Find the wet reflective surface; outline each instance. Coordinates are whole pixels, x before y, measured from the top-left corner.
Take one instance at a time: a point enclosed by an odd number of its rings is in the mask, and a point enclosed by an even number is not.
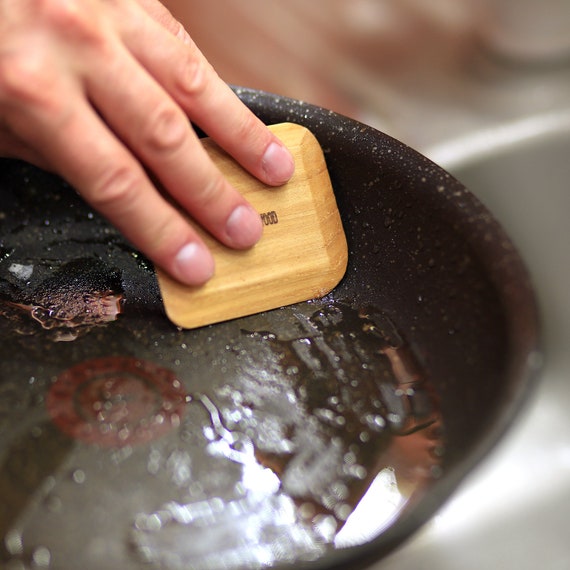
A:
[[[6,500],[0,512],[0,559],[6,568],[142,568],[291,566],[298,568],[362,568],[384,556],[427,522],[512,423],[540,366],[536,304],[528,276],[515,248],[487,210],[456,180],[410,148],[369,127],[309,105],[250,90],[235,91],[267,123],[292,121],[309,127],[323,147],[349,246],[349,265],[344,278],[329,298],[189,332],[177,331],[164,316],[153,269],[116,231],[90,211],[70,188],[46,174],[12,161],[0,161],[0,382],[0,491]]]
[[[162,345],[169,346],[170,381],[157,379],[165,370],[137,360],[144,375],[135,377],[120,357],[87,360],[54,377],[44,372],[34,377],[18,376],[2,383],[2,396],[12,393],[12,406],[2,413],[3,463],[0,472],[0,494],[10,498],[0,510],[7,562],[32,556],[29,549],[44,546],[55,560],[82,559],[70,537],[79,531],[87,545],[115,541],[123,563],[150,562],[166,568],[252,567],[321,556],[326,549],[360,542],[381,531],[414,493],[436,476],[442,448],[439,416],[425,379],[405,361],[393,364],[402,347],[389,346],[377,327],[391,325],[360,315],[350,307],[331,303],[316,311],[314,304],[282,310],[283,318],[294,325],[299,336],[240,330],[235,341],[212,353],[212,383],[188,373],[196,356],[182,333],[161,334]],[[360,505],[361,510],[370,499],[376,514],[361,526],[350,516],[372,482],[377,491]],[[13,546],[15,532],[19,532],[22,553]],[[156,360],[167,360],[159,345]],[[44,331],[45,342],[54,343]]]
[[[170,344],[168,363],[177,374],[165,392],[155,375],[160,370],[138,361],[149,379],[137,380],[119,364],[125,359],[92,359],[52,377],[46,369],[35,376],[13,376],[2,383],[3,405],[7,405],[6,395],[12,395],[12,406],[1,413],[3,460],[0,470],[0,493],[9,499],[0,510],[5,547],[4,560],[29,560],[30,548],[47,547],[54,560],[84,559],[72,537],[79,532],[87,547],[114,541],[121,564],[151,561],[164,568],[203,567],[250,567],[321,556],[327,548],[357,543],[382,530],[415,492],[436,476],[442,448],[439,416],[425,380],[414,371],[396,375],[393,362],[401,347],[387,347],[369,320],[347,306],[330,304],[315,312],[314,304],[281,311],[298,328],[296,337],[240,331],[234,342],[212,353],[212,383],[191,373],[195,355],[179,331],[160,335],[163,345],[181,342],[177,350]],[[350,516],[373,482],[377,492],[371,499],[376,514],[361,527]],[[23,552],[14,552],[14,532],[19,532]],[[345,318],[351,334],[340,333]],[[156,358],[167,364],[159,345]],[[362,321],[360,335],[351,320]],[[141,395],[141,381],[150,395]],[[184,394],[174,387],[184,385]]]
[[[194,451],[179,468],[190,477],[193,462],[205,452],[205,457],[198,461],[198,470],[215,468],[217,481],[213,486],[206,471],[192,484],[197,494],[184,503],[169,501],[156,511],[138,516],[133,539],[139,554],[146,559],[173,567],[252,567],[321,556],[327,548],[360,543],[382,530],[405,504],[406,500],[436,476],[442,450],[438,411],[423,378],[414,374],[398,380],[390,359],[382,356],[383,350],[401,351],[401,347],[387,348],[385,339],[370,320],[347,306],[331,303],[314,312],[315,304],[281,310],[289,323],[294,323],[300,336],[280,338],[276,333],[243,331],[241,341],[228,346],[223,366],[233,368],[234,358],[240,373],[208,394],[194,395],[188,413],[205,418],[199,428],[186,433],[187,441],[199,441],[199,451]],[[358,514],[352,519],[353,510],[363,497],[362,510],[371,502],[377,514],[358,523]],[[183,540],[190,532],[198,538],[203,532],[208,539]],[[369,496],[364,494],[375,481],[375,491]]]
[[[415,356],[414,350],[382,308],[332,297],[193,331],[179,331],[164,318],[152,270],[113,230],[78,201],[69,189],[54,182],[55,206],[46,214],[47,202],[34,184],[35,171],[23,167],[26,185],[3,193],[0,275],[0,341],[3,353],[0,365],[0,559],[5,568],[252,568],[320,559],[332,551],[368,541],[388,527],[411,500],[419,497],[440,475],[445,446],[438,397]]]

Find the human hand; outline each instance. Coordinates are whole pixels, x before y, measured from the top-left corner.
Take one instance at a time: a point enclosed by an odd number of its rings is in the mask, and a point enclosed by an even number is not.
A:
[[[213,165],[190,125],[191,119],[257,178],[270,185],[284,184],[295,169],[291,155],[220,79],[181,26],[157,0],[0,0],[0,155],[24,159],[60,174],[96,209],[109,219],[129,240],[155,263],[184,283],[199,285],[208,280],[214,273],[214,260],[195,230],[169,201],[173,200],[222,243],[237,249],[252,247],[261,236],[262,226],[259,216]],[[159,182],[166,196],[153,184],[151,177]]]

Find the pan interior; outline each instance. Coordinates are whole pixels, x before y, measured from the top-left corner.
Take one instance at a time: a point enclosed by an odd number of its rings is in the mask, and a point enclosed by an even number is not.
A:
[[[424,502],[433,488],[445,489],[445,482],[485,432],[483,424],[497,418],[510,387],[501,385],[509,370],[509,329],[504,304],[471,239],[456,225],[448,197],[453,191],[470,201],[446,174],[437,171],[432,194],[414,194],[431,176],[422,170],[406,181],[386,161],[383,177],[372,162],[368,171],[348,156],[356,151],[345,146],[342,153],[322,137],[349,242],[350,258],[346,279],[327,297],[192,331],[178,330],[165,318],[152,266],[58,178],[16,161],[0,161],[0,338],[0,494],[7,498],[0,507],[0,562],[62,568],[142,568],[251,568],[288,564],[329,565],[357,554],[359,545],[394,544],[429,516],[438,501]],[[265,118],[269,123],[301,118],[279,104],[274,121],[270,105]],[[405,152],[387,139],[380,140],[392,150]]]
[[[76,198],[72,190],[54,178],[17,162],[2,170],[12,172],[4,188],[2,260],[0,264],[2,361],[2,458],[0,478],[2,496],[9,497],[0,511],[0,529],[4,538],[3,561],[33,557],[38,548],[47,547],[53,557],[78,560],[85,555],[73,550],[122,536],[124,550],[135,560],[159,563],[174,555],[198,565],[236,556],[244,567],[273,555],[271,562],[318,558],[327,550],[361,543],[379,534],[411,497],[437,474],[443,449],[440,414],[432,387],[393,322],[375,306],[354,306],[348,301],[329,297],[194,331],[180,331],[165,320],[151,267],[114,230]],[[184,537],[207,534],[207,552],[203,539],[189,542]],[[283,543],[283,554],[274,553],[276,541]],[[16,532],[22,547],[14,548]],[[79,533],[83,541],[68,540]]]

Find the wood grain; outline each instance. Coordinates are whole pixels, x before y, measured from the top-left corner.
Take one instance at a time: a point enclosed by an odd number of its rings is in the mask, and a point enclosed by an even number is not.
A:
[[[295,159],[295,173],[289,182],[277,188],[267,186],[249,174],[216,144],[210,139],[204,139],[204,146],[220,170],[259,212],[264,222],[264,233],[260,241],[251,249],[239,252],[226,247],[204,232],[200,233],[215,257],[216,273],[208,283],[199,287],[185,286],[157,268],[158,279],[167,316],[175,324],[183,328],[194,328],[256,313],[323,296],[332,290],[342,278],[346,270],[348,256],[346,239],[322,150],[316,138],[304,127],[289,122],[270,127],[291,151]]]

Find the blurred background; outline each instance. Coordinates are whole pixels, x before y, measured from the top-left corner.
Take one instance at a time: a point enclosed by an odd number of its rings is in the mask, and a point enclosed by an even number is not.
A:
[[[368,123],[416,147],[424,148],[451,135],[457,135],[501,117],[511,118],[566,102],[570,93],[567,64],[570,58],[570,2],[566,0],[370,0],[247,0],[218,0],[214,2],[195,0],[168,0],[167,5],[183,23],[224,80],[232,84],[260,89],[317,104]]]

